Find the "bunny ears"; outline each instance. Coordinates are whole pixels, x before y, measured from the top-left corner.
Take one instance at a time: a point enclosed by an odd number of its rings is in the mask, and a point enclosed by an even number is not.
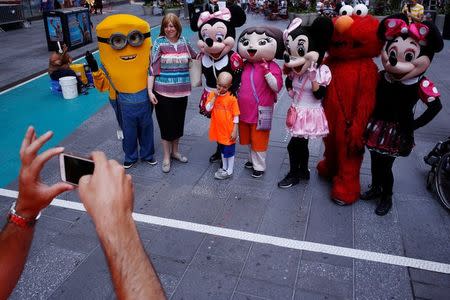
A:
[[[287,29],[283,31],[283,39],[286,40],[290,32],[291,32],[300,26],[301,26],[302,22],[302,19],[300,18],[296,18],[292,20],[292,21],[289,25]]]

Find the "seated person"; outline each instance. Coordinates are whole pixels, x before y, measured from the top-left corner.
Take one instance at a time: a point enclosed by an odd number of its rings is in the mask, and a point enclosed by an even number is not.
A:
[[[63,45],[62,49],[62,53],[56,52],[52,52],[49,59],[49,66],[48,71],[50,78],[54,81],[58,81],[62,77],[71,76],[75,76],[77,79],[77,85],[79,94],[82,90],[82,83],[80,79],[72,69],[70,69],[70,65],[72,62],[72,58],[67,52],[68,49],[66,45]]]

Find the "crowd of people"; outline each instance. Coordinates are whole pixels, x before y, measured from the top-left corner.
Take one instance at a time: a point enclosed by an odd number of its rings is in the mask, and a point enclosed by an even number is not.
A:
[[[103,0],[41,0],[41,10],[44,12],[56,9],[62,9],[76,7],[84,7],[88,8],[91,13],[97,14],[99,12],[101,15],[103,12]]]

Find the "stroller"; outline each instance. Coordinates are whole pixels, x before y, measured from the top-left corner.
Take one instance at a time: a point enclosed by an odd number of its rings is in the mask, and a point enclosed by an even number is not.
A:
[[[435,189],[441,203],[446,209],[450,210],[450,137],[445,141],[439,141],[430,152],[429,154],[424,157],[424,162],[432,167],[428,174],[427,179],[427,189],[431,190]]]

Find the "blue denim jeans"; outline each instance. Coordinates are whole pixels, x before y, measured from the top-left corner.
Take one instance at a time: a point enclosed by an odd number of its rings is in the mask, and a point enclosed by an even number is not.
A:
[[[125,152],[125,162],[136,162],[139,157],[143,160],[148,160],[152,159],[155,151],[154,146],[153,121],[152,119],[153,107],[148,98],[147,89],[145,89],[139,92],[131,94],[123,93],[118,93],[117,106],[117,110],[119,115],[124,136],[122,143],[124,154]],[[138,144],[140,148],[138,154]]]

